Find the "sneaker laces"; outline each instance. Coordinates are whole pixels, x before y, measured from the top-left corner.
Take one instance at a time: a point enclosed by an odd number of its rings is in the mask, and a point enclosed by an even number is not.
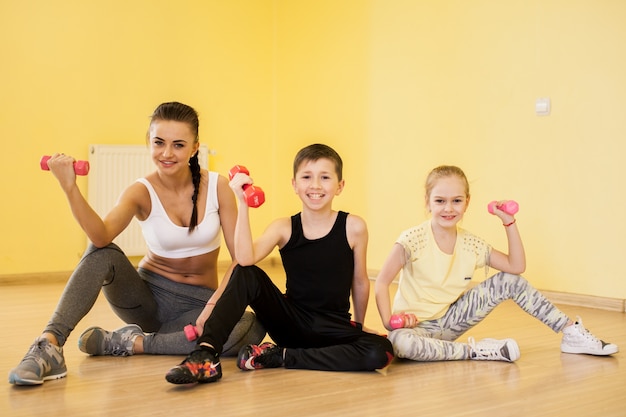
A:
[[[209,348],[201,348],[203,347],[193,350],[189,355],[181,364],[182,365],[189,362],[198,363],[207,361],[207,354],[209,354],[211,358],[210,361],[218,361],[218,356],[214,350]]]
[[[109,336],[109,340],[107,340],[105,335],[105,354],[110,351],[110,355],[115,356],[130,356],[134,354],[134,343],[139,334],[131,334],[131,336],[127,338],[125,332],[119,331],[112,331]]]
[[[267,342],[258,347],[261,349],[259,354],[254,357],[254,362],[262,365],[265,367],[279,367],[283,365],[282,350],[280,347],[271,343]]]
[[[45,346],[51,343],[47,339],[43,338],[38,338],[32,345],[27,353],[24,357],[22,361],[23,362],[29,359],[35,360],[37,362],[46,352]]]
[[[133,351],[132,347],[136,336],[129,341],[130,348],[123,345],[121,340],[116,343],[111,343],[113,342],[112,338],[109,342],[110,344],[108,347],[111,349],[105,349],[105,353],[110,350],[110,355],[115,356],[130,356]]]
[[[476,357],[484,358],[499,359],[503,357],[500,351],[502,343],[494,339],[482,339],[478,344],[475,340],[473,336],[468,338],[468,343]]]
[[[602,341],[600,340],[592,334],[589,330],[584,327],[582,320],[580,316],[577,316],[577,320],[574,324],[575,328],[578,330],[580,335],[586,339],[596,343],[602,343]]]
[[[189,356],[176,368],[185,369],[193,376],[198,379],[205,378],[209,378],[215,375],[221,374],[219,356],[213,349],[204,348],[200,348],[191,352]]]

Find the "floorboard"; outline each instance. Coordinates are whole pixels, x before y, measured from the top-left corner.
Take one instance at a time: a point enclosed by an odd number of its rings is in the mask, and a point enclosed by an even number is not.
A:
[[[224,377],[217,383],[191,387],[170,385],[163,377],[169,368],[181,361],[183,357],[139,355],[125,358],[103,357],[88,357],[78,350],[76,343],[79,332],[92,325],[115,329],[123,324],[112,312],[101,296],[92,311],[81,321],[64,348],[69,376],[37,387],[15,387],[5,381],[0,398],[0,414],[8,416],[114,416],[118,415],[153,416],[169,416],[179,413],[188,416],[212,415],[221,416],[406,416],[410,415],[429,416],[626,416],[626,365],[619,366],[624,352],[608,357],[562,354],[559,349],[560,337],[508,301],[499,306],[489,317],[464,336],[501,338],[512,337],[518,341],[522,354],[516,363],[466,361],[426,363],[396,360],[382,372],[350,373],[272,369],[244,372],[237,369],[233,358],[223,358],[222,363]],[[6,375],[21,359],[32,341],[48,320],[63,288],[61,283],[0,286],[1,342],[0,370]],[[626,317],[624,313],[570,306],[558,306],[573,318],[578,314],[595,334],[626,349]],[[382,330],[372,295],[366,325]]]

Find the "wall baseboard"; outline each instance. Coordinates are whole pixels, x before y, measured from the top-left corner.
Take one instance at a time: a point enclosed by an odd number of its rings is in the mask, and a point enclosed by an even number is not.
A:
[[[0,274],[0,286],[13,285],[28,285],[51,284],[66,283],[73,271],[58,271],[56,272],[43,272],[35,273],[13,274]],[[268,257],[259,263],[258,265],[263,268],[281,267],[281,263],[280,258],[274,257]],[[230,266],[230,262],[226,261],[219,261],[218,267],[220,271],[224,271]],[[130,257],[131,263],[136,266],[141,257]]]
[[[19,285],[30,285],[53,284],[65,283],[68,279],[72,272],[73,271],[58,271],[60,272],[55,272],[15,274],[0,274],[0,286]]]
[[[549,300],[555,304],[572,305],[572,306],[585,307],[618,312],[626,312],[626,300],[621,299],[588,295],[576,294],[552,291],[541,291]]]
[[[626,312],[626,300],[622,299],[553,291],[540,290],[552,303],[559,304],[621,312]],[[57,272],[16,274],[0,274],[0,286],[17,285],[30,285],[53,284],[65,283],[71,275],[72,271],[61,271]],[[281,267],[281,262],[279,258],[275,257],[269,257],[259,263],[259,266],[268,268]],[[373,281],[377,275],[379,271],[369,270],[368,273],[371,281]],[[229,263],[225,261],[220,261],[220,270],[228,269]]]
[[[626,299],[614,298],[580,294],[576,294],[563,292],[543,290],[539,290],[545,297],[555,304],[567,305],[619,312],[626,313]],[[367,270],[371,281],[374,281],[379,272],[378,270]],[[398,283],[397,278],[393,283]]]

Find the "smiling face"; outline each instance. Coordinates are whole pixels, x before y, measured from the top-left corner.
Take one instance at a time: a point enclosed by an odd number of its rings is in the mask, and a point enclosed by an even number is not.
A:
[[[149,134],[149,141],[152,159],[160,172],[171,174],[179,172],[189,173],[189,160],[198,150],[199,144],[196,140],[195,134],[187,123],[169,120],[156,120],[150,125]]]
[[[301,162],[296,171],[292,184],[295,191],[306,206],[312,209],[324,207],[331,204],[334,196],[339,195],[343,189],[344,185],[344,180],[339,180],[335,164],[329,158],[322,158],[315,160],[305,160]]]
[[[429,193],[427,203],[427,207],[432,216],[432,219],[435,224],[443,228],[447,228],[454,227],[460,221],[461,221],[469,203],[469,197],[467,194],[465,181],[460,177],[453,175],[439,177],[435,182]]]

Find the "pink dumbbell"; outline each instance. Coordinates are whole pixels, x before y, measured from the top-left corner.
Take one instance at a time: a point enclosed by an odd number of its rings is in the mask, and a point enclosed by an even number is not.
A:
[[[253,186],[255,185],[245,184],[243,187],[245,200],[248,206],[255,208],[261,206],[265,200],[265,196],[263,190],[259,187]],[[229,172],[229,177],[230,181],[237,173],[243,173],[249,176],[249,172],[246,167],[239,165],[235,165]]]
[[[510,215],[517,213],[519,209],[518,203],[513,200],[507,200],[498,205],[498,201],[493,201],[488,204],[488,212],[494,215],[494,206],[501,210]]]
[[[186,337],[188,341],[192,341],[196,339],[198,337],[198,333],[194,325],[190,324],[184,327],[184,332]]]
[[[90,167],[88,161],[79,160],[74,162],[74,170],[76,175],[80,175],[84,176],[88,174]],[[40,161],[40,166],[42,170],[49,170],[48,161],[52,156],[43,155]]]
[[[390,318],[389,322],[392,329],[398,329],[404,327],[405,321],[405,315],[403,314],[395,314],[390,317]]]

